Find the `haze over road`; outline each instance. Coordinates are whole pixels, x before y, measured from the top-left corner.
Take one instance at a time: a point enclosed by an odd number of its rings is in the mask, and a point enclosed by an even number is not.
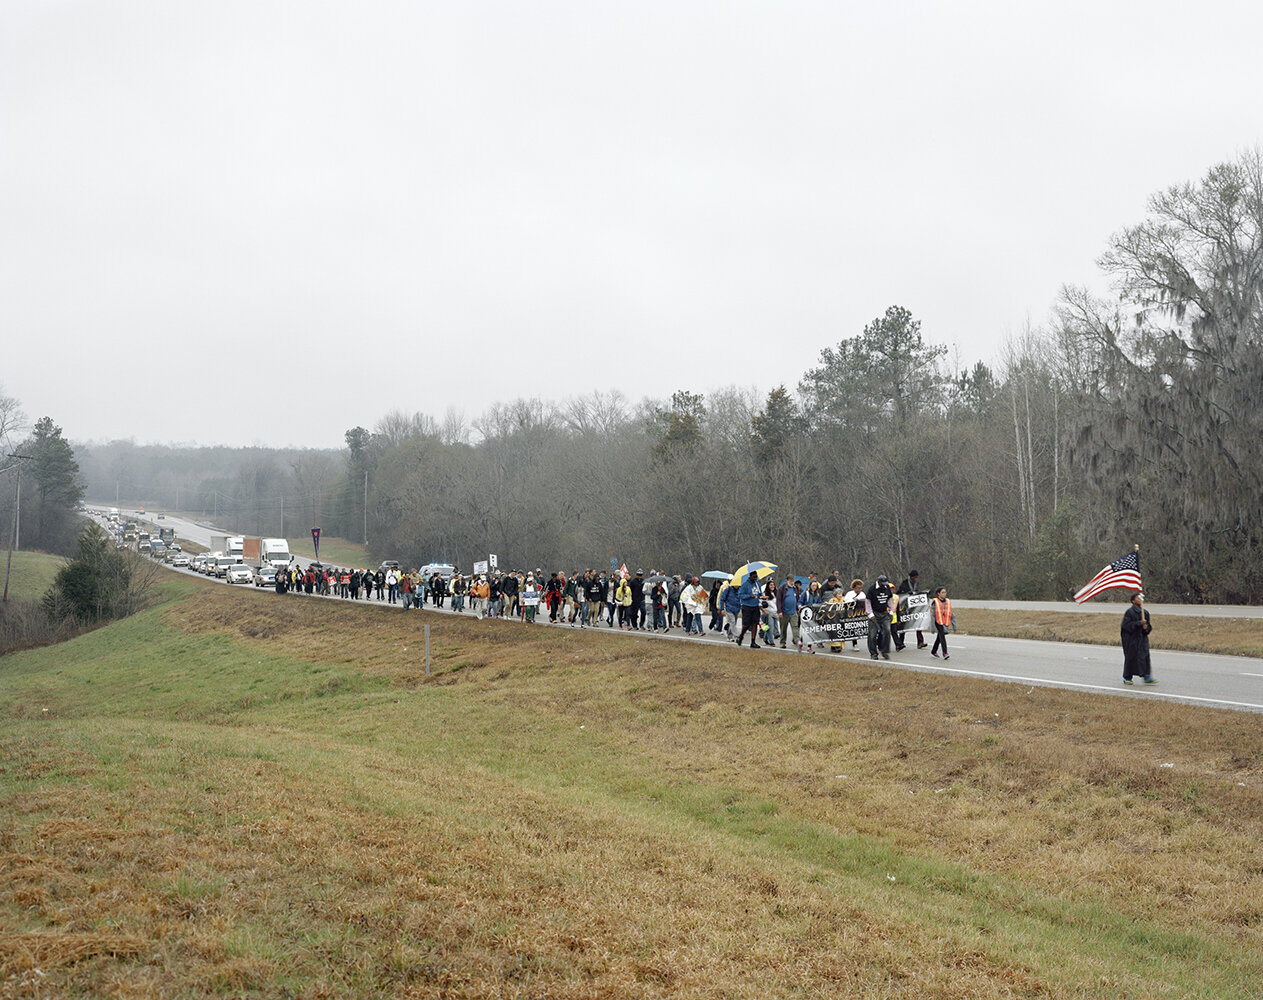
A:
[[[1040,687],[1047,686],[1120,697],[1181,702],[1215,708],[1263,712],[1263,659],[1210,654],[1157,650],[1152,652],[1156,686],[1121,686],[1122,653],[1120,647],[988,637],[960,634],[949,637],[952,659],[947,662],[930,658],[928,650],[915,651],[912,644],[902,653],[892,652],[890,667]],[[1121,618],[1125,605],[1118,603],[1077,605],[1067,602],[952,601],[957,610],[981,609],[1109,613]],[[1263,618],[1263,608],[1148,604],[1157,631],[1162,628],[1162,618],[1192,615],[1212,617]],[[204,523],[165,514],[162,524],[176,529],[177,536],[207,547],[212,533],[231,533]],[[871,663],[863,647],[839,655],[819,654],[823,663],[854,660]],[[645,636],[669,641],[722,643],[726,641],[708,632],[704,639],[686,639],[676,630],[665,635]],[[89,510],[108,511],[108,506],[92,504]],[[146,519],[156,519],[157,511],[146,511]],[[777,650],[775,655],[807,655]],[[385,612],[399,606],[377,605]],[[305,567],[307,560],[296,557],[296,562]],[[122,512],[135,517],[135,510]]]

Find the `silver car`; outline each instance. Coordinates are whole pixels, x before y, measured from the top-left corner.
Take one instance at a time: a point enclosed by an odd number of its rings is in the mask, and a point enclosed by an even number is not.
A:
[[[241,583],[252,583],[254,580],[254,568],[243,563],[235,563],[227,567],[224,576],[225,581],[230,584]]]
[[[276,572],[274,567],[267,564],[254,567],[253,574],[253,581],[256,587],[274,587],[276,582]]]

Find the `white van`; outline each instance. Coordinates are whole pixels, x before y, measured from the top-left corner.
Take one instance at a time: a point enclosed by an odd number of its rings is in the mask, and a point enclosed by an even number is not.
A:
[[[454,575],[456,571],[455,567],[450,564],[445,563],[441,564],[430,563],[421,567],[420,572],[423,578],[427,580],[432,577],[435,572],[438,572],[444,581],[450,581]]]

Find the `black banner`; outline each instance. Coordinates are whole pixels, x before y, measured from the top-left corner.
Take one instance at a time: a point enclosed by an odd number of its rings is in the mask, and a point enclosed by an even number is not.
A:
[[[808,643],[841,642],[853,640],[867,639],[868,631],[867,611],[862,601],[830,602],[807,606],[800,610],[800,620],[803,633],[803,641]]]
[[[864,601],[828,602],[801,608],[800,615],[804,643],[840,643],[855,640],[868,641],[868,615]],[[933,631],[933,616],[927,592],[900,596],[897,601],[897,618],[892,624],[892,630],[910,630]]]

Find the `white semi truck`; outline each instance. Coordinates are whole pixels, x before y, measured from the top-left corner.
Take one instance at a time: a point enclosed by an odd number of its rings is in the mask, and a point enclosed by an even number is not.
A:
[[[243,542],[244,550],[244,561],[252,565],[265,565],[277,568],[288,566],[292,558],[288,548],[287,540],[283,538],[268,538],[244,537]]]
[[[236,536],[212,534],[210,538],[210,551],[220,553],[225,556],[235,557],[237,561],[243,561],[244,536]]]

